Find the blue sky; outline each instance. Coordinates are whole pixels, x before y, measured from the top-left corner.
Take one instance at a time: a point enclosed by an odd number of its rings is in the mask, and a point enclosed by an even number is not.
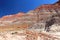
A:
[[[39,6],[43,4],[52,4],[58,1],[59,0],[0,0],[0,17],[4,16],[5,15],[15,14],[19,12],[28,12],[29,10],[33,10]]]

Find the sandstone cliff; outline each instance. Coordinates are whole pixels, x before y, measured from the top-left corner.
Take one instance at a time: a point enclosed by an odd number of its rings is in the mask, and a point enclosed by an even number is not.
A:
[[[24,40],[25,39],[25,40],[60,40],[60,1],[57,2],[55,4],[46,4],[46,5],[42,5],[34,10],[32,10],[28,12],[26,14],[22,12],[12,15],[3,16],[2,18],[0,18],[0,34],[2,34],[0,36],[2,35],[2,37],[0,37],[1,38],[1,40],[8,40],[8,37],[9,39],[12,40],[12,38],[11,37],[13,37],[13,40]],[[21,39],[20,35],[21,36],[21,34],[25,36]],[[23,33],[20,33],[21,30],[24,31]],[[14,31],[18,31],[18,33]],[[16,34],[16,35],[12,35],[12,34]],[[20,37],[19,39],[18,36]],[[12,33],[11,31],[13,31]],[[8,34],[9,36],[7,36]],[[15,39],[15,37],[17,38]],[[3,37],[4,39],[2,39]],[[3,32],[1,33],[1,32]],[[11,34],[10,33],[11,33]],[[12,35],[12,36],[11,35]],[[4,38],[5,37],[5,38]],[[5,39],[6,38],[6,39]]]

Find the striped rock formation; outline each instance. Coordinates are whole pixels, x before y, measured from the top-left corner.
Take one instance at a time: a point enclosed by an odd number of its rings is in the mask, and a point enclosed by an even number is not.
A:
[[[34,10],[32,10],[26,13],[26,14],[22,12],[21,12],[17,14],[4,16],[1,18],[0,19],[0,40],[60,40],[60,1],[59,1],[54,4],[50,4],[42,5]]]

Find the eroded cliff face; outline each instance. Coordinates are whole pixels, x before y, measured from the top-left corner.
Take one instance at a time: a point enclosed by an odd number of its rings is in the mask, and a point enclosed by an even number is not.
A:
[[[59,40],[60,40],[60,1],[54,4],[52,4],[42,5],[34,10],[32,10],[26,13],[26,14],[22,12],[12,15],[2,16],[4,17],[0,18],[0,37],[1,35],[0,40]],[[22,33],[21,34],[21,32],[22,32]],[[10,36],[7,36],[8,35]],[[12,38],[13,38],[14,39],[12,39]]]

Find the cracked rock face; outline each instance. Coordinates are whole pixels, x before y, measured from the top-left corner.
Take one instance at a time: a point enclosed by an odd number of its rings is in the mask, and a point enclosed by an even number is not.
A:
[[[5,17],[0,18],[0,40],[60,40],[60,1],[58,1],[58,2],[54,4],[50,4],[42,5],[34,10],[32,10],[28,12],[25,14],[22,12],[17,14],[4,16]]]

